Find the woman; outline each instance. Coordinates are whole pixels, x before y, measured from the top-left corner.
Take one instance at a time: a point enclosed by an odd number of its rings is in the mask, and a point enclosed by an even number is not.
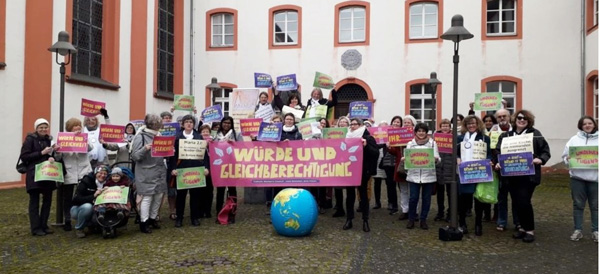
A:
[[[171,174],[175,179],[178,175],[178,169],[200,167],[205,167],[204,172],[204,176],[208,176],[209,172],[209,166],[208,153],[205,154],[203,159],[179,159],[179,148],[180,140],[203,140],[201,134],[194,130],[195,122],[195,118],[191,115],[185,115],[182,119],[182,130],[178,132],[175,138],[174,150],[174,156],[170,157],[169,164]],[[191,189],[178,189],[176,197],[176,214],[175,227],[179,228],[182,227],[186,201],[186,197],[189,191],[190,200],[189,201],[191,222],[192,226],[200,226],[200,211],[201,207],[200,205],[202,193],[206,188],[191,188]]]
[[[291,91],[289,92],[288,93],[288,97],[287,102],[285,105],[291,108],[304,111],[307,108],[301,104],[299,95],[297,92]],[[274,96],[273,100],[274,106],[281,110],[283,110],[284,104],[282,99],[281,97],[281,93],[276,90],[276,86],[272,88]]]
[[[268,103],[268,93],[266,92],[261,92],[259,95],[259,101],[256,106],[255,109],[255,118],[262,118],[264,122],[268,122],[272,119],[271,118],[275,113],[275,102]]]
[[[214,189],[210,172],[206,178],[206,185],[200,195],[200,218],[212,218],[211,211],[214,193],[213,192]],[[211,132],[211,125],[207,124],[203,124],[199,129],[200,134],[201,134],[203,139],[208,141],[206,153],[208,154],[208,147],[213,139]],[[208,160],[205,162],[210,163],[210,161]]]
[[[490,146],[490,139],[485,133],[485,128],[480,118],[474,115],[470,115],[463,119],[463,123],[461,126],[461,134],[456,138],[460,148],[457,152],[458,157],[456,160],[458,165],[462,162],[487,159],[491,161],[492,157]],[[465,235],[468,233],[466,222],[467,212],[470,206],[473,202],[473,196],[477,184],[466,184],[460,183],[459,188],[458,207],[459,225]],[[483,211],[490,208],[490,204],[480,202],[479,200],[475,199],[475,236],[482,236],[482,219]],[[486,150],[482,153],[481,149]]]
[[[334,190],[335,204],[334,209],[335,207],[335,213],[334,211],[333,217],[341,217],[345,216],[345,214],[343,202],[343,188],[341,187],[335,187]],[[350,125],[350,119],[345,116],[340,116],[338,119],[336,126],[338,128],[348,128]]]
[[[395,179],[397,167],[396,155],[390,151],[387,145],[383,149],[383,157],[388,159],[381,159],[389,162],[390,163],[393,162],[393,166],[384,166],[385,173],[388,203],[387,209],[391,212],[398,213],[398,197],[396,189],[397,189],[397,183]],[[390,128],[399,128],[403,125],[402,116],[394,116],[390,122]]]
[[[486,114],[482,119],[487,132],[489,133],[492,129],[494,126],[497,126],[497,121],[494,115],[492,114]]]
[[[241,134],[236,133],[234,126],[233,128],[234,122],[233,118],[229,116],[225,116],[221,121],[220,126],[215,139],[217,141],[243,141]],[[223,206],[224,200],[225,191],[225,187],[217,187],[216,208],[216,216],[220,212]],[[235,187],[227,187],[228,196],[237,196],[237,191]],[[219,223],[218,218],[215,223]]]
[[[420,228],[425,230],[429,229],[426,221],[430,206],[433,187],[437,179],[435,169],[407,169],[407,181],[410,187],[409,218],[407,225],[408,230],[414,228],[415,222],[417,216],[416,212],[419,201],[419,194],[421,191],[421,197]],[[414,129],[415,137],[406,146],[407,149],[427,149],[432,148],[435,162],[440,160],[437,145],[428,135],[429,127],[423,123],[418,123]],[[406,157],[402,157],[400,161],[402,165]]]
[[[438,221],[443,220],[450,221],[450,199],[451,195],[450,194],[452,185],[451,182],[453,181],[452,176],[452,162],[456,160],[452,158],[452,153],[440,153],[441,162],[436,166],[437,185],[436,196],[438,209],[437,214],[434,219],[434,221]],[[442,119],[439,125],[440,130],[435,133],[451,134],[451,122],[447,119]],[[444,218],[445,203],[445,199],[444,194],[446,194],[448,203],[448,207],[446,209],[446,214]]]
[[[95,168],[93,173],[86,174],[81,180],[77,187],[75,195],[72,202],[73,205],[70,209],[71,216],[76,220],[75,230],[77,238],[84,238],[86,235],[83,229],[90,224],[92,219],[93,213],[94,199],[105,190],[104,185],[107,181],[109,171],[107,166],[101,165]]]
[[[115,162],[117,166],[122,167],[133,168],[129,164],[130,160],[131,162],[130,155],[130,149],[133,138],[136,134],[135,126],[131,123],[128,123],[125,128],[125,132],[124,137],[125,143],[106,143],[104,140],[100,139],[100,143],[102,144],[103,148],[112,151],[117,151],[117,154]]]
[[[372,209],[381,209],[381,185],[383,180],[386,180],[386,173],[382,165],[379,163],[376,174],[373,176],[374,184],[374,189],[375,205]],[[385,154],[385,144],[378,144],[379,152],[379,158],[377,162],[381,163],[382,160]],[[387,121],[381,121],[378,127],[387,127],[388,125]]]
[[[367,193],[368,182],[371,176],[376,173],[377,164],[377,160],[379,152],[375,139],[371,136],[364,125],[362,120],[357,118],[352,118],[350,125],[350,129],[345,138],[361,138],[363,147],[363,160],[361,184],[358,188],[360,199],[359,207],[361,209],[363,221],[363,232],[369,232],[370,230],[368,221],[369,217],[369,203]],[[356,193],[355,194],[356,187],[346,187],[346,200],[347,220],[343,227],[343,230],[347,230],[352,228],[352,221],[354,217],[354,208]]]
[[[573,207],[574,231],[570,238],[573,241],[577,241],[583,238],[582,230],[583,228],[583,218],[586,201],[589,201],[590,210],[591,212],[592,238],[594,242],[598,242],[598,169],[575,169],[571,168],[569,172],[570,176],[571,191],[573,202]],[[585,116],[579,119],[578,124],[579,132],[568,141],[565,147],[562,157],[564,162],[568,165],[569,159],[569,148],[579,146],[598,146],[598,129],[597,124],[593,118],[589,116]]]
[[[534,128],[535,117],[529,110],[519,110],[513,114],[511,121],[512,123],[512,130],[504,133],[499,137],[497,147],[500,148],[500,154],[502,154],[502,140],[506,138],[529,133],[533,134],[533,162],[535,170],[535,175],[503,177],[507,183],[512,200],[512,205],[515,209],[521,226],[517,232],[512,237],[516,239],[522,239],[523,242],[530,243],[535,241],[534,228],[535,230],[534,215],[531,199],[536,186],[541,183],[541,166],[545,164],[551,157],[549,145],[539,130]],[[496,169],[500,170],[500,165],[496,163]]]
[[[56,159],[63,162],[66,173],[64,176],[64,183],[58,186],[63,190],[63,206],[64,224],[63,229],[67,232],[72,230],[70,210],[72,206],[73,192],[75,187],[84,176],[92,172],[91,164],[90,164],[87,153],[76,153],[68,152],[64,153],[56,152]],[[76,118],[70,118],[65,125],[66,132],[72,132],[78,135],[81,133],[82,128],[82,124],[80,120]],[[93,148],[88,144],[88,152]]]
[[[27,165],[26,182],[26,190],[29,195],[29,211],[30,229],[33,236],[43,236],[54,232],[48,228],[47,223],[50,213],[52,198],[52,191],[56,189],[56,182],[52,181],[35,181],[35,166],[40,163],[47,161],[53,162],[53,149],[51,145],[52,136],[49,135],[49,124],[47,120],[40,118],[34,122],[35,132],[27,135],[22,146],[20,154],[20,159]],[[40,211],[39,205],[40,199],[40,194],[42,197],[42,206]]]
[[[152,114],[147,114],[144,120],[145,128],[141,130],[139,134],[134,137],[131,157],[136,163],[135,169],[136,181],[137,197],[136,201],[139,206],[140,222],[140,231],[144,233],[151,233],[150,227],[157,229],[161,228],[156,221],[163,196],[167,191],[166,177],[167,171],[163,157],[151,157],[152,144],[154,137],[160,135],[158,131],[162,128],[162,120],[158,115]]]
[[[281,137],[281,141],[294,140],[302,140],[302,135],[295,124],[295,118],[294,114],[290,113],[286,113],[284,117],[284,121],[282,133]]]
[[[325,109],[328,110],[328,108],[335,107],[337,104],[337,93],[335,89],[332,89],[331,93],[332,99],[331,101],[323,98],[323,91],[319,88],[314,88],[311,93],[311,99],[309,99],[306,105],[307,109],[305,113],[305,118],[322,117],[322,118],[326,117],[327,111],[324,113],[320,113],[316,110],[320,106],[325,106]]]
[[[94,168],[98,165],[108,165],[108,157],[106,151],[100,142],[100,125],[97,117],[95,116],[93,117],[84,117],[84,123],[85,127],[83,129],[83,133],[88,133],[88,144],[91,145],[92,149],[88,154],[90,161],[91,167]],[[106,124],[110,124],[110,120],[105,109],[101,109],[102,114],[104,117]]]
[[[409,188],[408,183],[406,179],[407,174],[398,172],[398,167],[400,164],[399,158],[400,160],[404,155],[404,146],[399,147],[389,147],[389,151],[396,156],[396,160],[397,159],[395,168],[394,179],[398,184],[400,189],[400,205],[402,212],[399,217],[399,220],[408,220],[409,200]],[[407,115],[402,119],[403,123],[403,127],[414,128],[416,124],[416,119],[411,115]],[[389,214],[392,215],[398,213],[398,208],[391,210]]]

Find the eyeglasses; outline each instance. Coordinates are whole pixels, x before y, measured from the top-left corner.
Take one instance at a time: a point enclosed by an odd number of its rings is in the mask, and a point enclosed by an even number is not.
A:
[[[523,116],[517,116],[516,119],[520,121],[521,120],[526,120],[527,122],[527,118]]]
[[[222,124],[231,124],[231,122],[227,121],[223,121]]]
[[[349,125],[353,126],[357,126],[360,124],[356,123],[352,123]]]

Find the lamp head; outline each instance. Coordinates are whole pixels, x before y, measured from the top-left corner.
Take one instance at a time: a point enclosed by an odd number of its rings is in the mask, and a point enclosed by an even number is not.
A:
[[[429,84],[430,86],[434,92],[435,92],[438,85],[443,83],[437,79],[437,73],[435,72],[431,72],[430,77],[430,78],[427,82],[428,86]]]
[[[217,89],[221,89],[221,86],[219,85],[216,77],[212,77],[211,82],[210,84],[206,86],[208,88],[212,90]]]
[[[451,22],[451,26],[446,32],[442,34],[440,38],[446,40],[450,40],[456,43],[461,42],[459,41],[470,39],[475,36],[469,32],[463,25],[463,19],[462,15],[458,14],[452,17]]]
[[[61,31],[58,35],[58,41],[48,49],[49,51],[57,53],[61,55],[61,56],[65,56],[68,54],[78,53],[77,52],[76,48],[69,42],[70,38],[69,33],[65,31]]]

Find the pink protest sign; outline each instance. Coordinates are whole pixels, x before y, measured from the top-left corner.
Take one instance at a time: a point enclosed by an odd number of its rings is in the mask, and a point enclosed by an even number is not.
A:
[[[215,186],[262,187],[271,187],[275,186],[286,187],[327,186],[359,186],[362,173],[363,149],[361,138],[351,139],[315,139],[300,141],[278,142],[214,142],[209,146],[211,175]]]
[[[167,157],[174,156],[174,148],[175,136],[155,136],[153,140],[152,145],[151,156],[154,157]]]
[[[403,127],[399,128],[388,128],[388,137],[389,145],[392,146],[404,146],[414,138],[414,136],[413,129],[408,127]]]
[[[93,117],[99,114],[100,114],[100,110],[101,108],[105,108],[105,104],[104,102],[94,101],[82,98],[81,109],[81,115],[89,117]]]
[[[240,123],[241,133],[244,136],[250,136],[252,135],[256,136],[258,135],[261,122],[263,122],[263,119],[259,118],[248,118],[246,119],[240,119]]]
[[[374,138],[376,140],[377,144],[386,144],[388,141],[388,131],[387,133],[388,127],[370,127],[368,128],[367,128],[369,132]]]
[[[122,143],[124,142],[125,126],[112,125],[106,124],[101,124],[100,127],[100,138],[104,141],[108,143]]]
[[[435,133],[434,135],[434,139],[437,144],[439,153],[452,154],[453,138],[451,133]]]
[[[72,132],[59,132],[57,138],[57,144],[60,148],[56,152],[68,152],[83,153],[87,153],[88,149],[87,150],[88,146],[87,142],[88,138],[88,133],[82,133],[76,134]]]

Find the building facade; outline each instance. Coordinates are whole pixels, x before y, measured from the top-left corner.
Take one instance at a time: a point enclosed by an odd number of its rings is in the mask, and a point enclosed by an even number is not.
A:
[[[11,163],[0,168],[0,183],[4,185],[20,184],[22,178],[13,167],[25,135],[33,130],[33,122],[42,116],[51,122],[52,136],[58,132],[60,105],[60,75],[55,56],[47,50],[56,40],[59,31],[67,30],[78,53],[67,64],[64,107],[65,119],[80,117],[81,98],[105,102],[113,124],[124,124],[133,119],[142,119],[145,113],[158,113],[170,108],[174,94],[193,94],[199,110],[214,104],[221,104],[228,111],[228,95],[232,88],[248,88],[254,85],[253,72],[264,72],[274,76],[296,73],[304,103],[309,97],[316,70],[331,75],[336,82],[340,103],[335,112],[337,116],[346,114],[348,102],[367,100],[374,102],[375,121],[390,120],[393,115],[413,114],[418,120],[431,123],[433,118],[431,92],[424,84],[432,71],[442,83],[437,90],[436,119],[452,117],[453,44],[438,37],[450,27],[450,18],[457,13],[464,16],[464,26],[476,37],[460,42],[459,97],[459,113],[466,114],[476,92],[502,92],[511,110],[529,109],[537,116],[535,125],[550,143],[553,157],[549,165],[559,162],[564,144],[576,131],[576,122],[583,113],[598,117],[598,0],[556,1],[550,5],[541,0],[431,0],[325,1],[293,0],[287,1],[191,0],[38,0],[16,1],[0,0],[0,89],[5,96],[0,101],[2,122],[7,129],[0,140],[9,147],[0,156],[2,163]],[[215,76],[223,89],[209,91],[206,87]]]

